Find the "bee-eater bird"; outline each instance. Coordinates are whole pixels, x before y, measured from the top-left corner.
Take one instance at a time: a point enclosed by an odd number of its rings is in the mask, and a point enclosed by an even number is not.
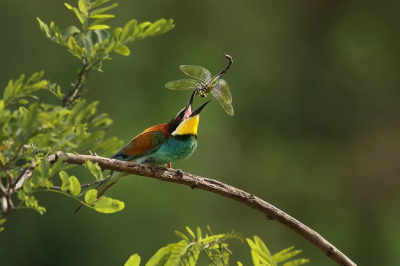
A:
[[[193,99],[196,91],[194,89],[186,106],[171,120],[165,124],[160,124],[149,128],[134,138],[110,158],[124,161],[128,161],[136,163],[148,163],[154,165],[167,165],[169,169],[171,167],[171,163],[188,158],[193,153],[197,146],[197,132],[199,121],[199,115],[202,110],[211,100],[203,104],[196,110],[192,112]],[[98,193],[97,199],[99,198],[118,181],[128,174],[117,172],[111,172],[110,177],[97,187]],[[75,212],[75,213],[82,207],[83,203]]]

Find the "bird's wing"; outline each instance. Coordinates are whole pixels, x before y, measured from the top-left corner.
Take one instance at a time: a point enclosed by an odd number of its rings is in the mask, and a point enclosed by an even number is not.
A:
[[[134,138],[119,151],[110,158],[115,159],[126,161],[130,161],[139,157],[150,154],[156,151],[166,139],[166,135],[162,132],[156,131],[145,131]]]

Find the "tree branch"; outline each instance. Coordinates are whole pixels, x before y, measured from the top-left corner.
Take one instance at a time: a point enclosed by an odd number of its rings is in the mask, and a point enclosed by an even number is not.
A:
[[[92,163],[98,163],[101,168],[131,174],[148,177],[189,186],[193,189],[197,188],[217,194],[234,200],[242,203],[264,214],[267,219],[277,221],[298,234],[322,251],[326,255],[333,260],[339,265],[352,266],[357,266],[350,259],[316,232],[311,229],[279,209],[257,197],[251,194],[218,181],[186,173],[176,170],[159,167],[154,167],[144,164],[138,164],[112,159],[89,155],[74,155],[76,154],[58,152],[57,154],[49,157],[50,162],[55,162],[59,157],[64,158],[64,162],[71,164],[83,165],[88,158]]]

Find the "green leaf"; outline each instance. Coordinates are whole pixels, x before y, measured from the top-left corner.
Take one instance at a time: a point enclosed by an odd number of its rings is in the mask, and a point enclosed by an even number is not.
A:
[[[43,80],[37,83],[32,85],[30,89],[33,91],[35,91],[41,89],[47,88],[47,81],[45,80]]]
[[[74,37],[72,36],[70,36],[67,43],[69,48],[71,51],[72,52],[74,53],[76,49],[76,48],[78,45]]]
[[[18,199],[23,200],[24,199],[26,195],[24,191],[25,190],[21,190],[21,188],[18,192]]]
[[[110,35],[108,31],[104,30],[96,30],[94,31],[95,35],[93,39],[94,42],[97,43],[102,44],[103,42],[104,41],[109,39],[110,37]]]
[[[35,83],[39,82],[42,77],[43,77],[44,73],[44,71],[39,71],[41,72],[37,72],[32,75],[27,81],[26,85],[33,85]]]
[[[137,21],[133,19],[134,20],[131,20],[127,23],[126,24],[123,29],[119,37],[119,41],[122,43],[126,41],[128,38],[132,36],[134,32],[137,25]]]
[[[307,259],[297,259],[299,260],[294,260],[286,263],[282,266],[296,266],[304,264],[309,262],[311,260]]]
[[[123,45],[121,46],[119,46],[116,50],[115,48],[115,52],[116,52],[125,56],[129,56],[130,52],[129,48],[127,46]]]
[[[295,250],[295,251],[282,255],[275,257],[274,255],[273,258],[277,263],[288,260],[289,259],[293,257],[302,252],[301,250]]]
[[[114,18],[115,16],[116,15],[108,14],[100,14],[98,15],[94,15],[90,17],[93,18],[108,18],[106,19],[110,18]]]
[[[66,3],[63,4],[70,10],[74,9],[73,8],[72,6]]]
[[[271,257],[271,253],[270,252],[264,243],[258,236],[254,236],[254,239],[256,244],[260,249],[262,252],[266,254],[270,257]]]
[[[97,30],[103,29],[107,29],[111,28],[107,25],[96,25],[89,27],[89,30]]]
[[[79,182],[77,178],[74,176],[72,176],[69,178],[70,182],[70,188],[69,188],[71,195],[75,197],[79,195],[81,191],[81,187]]]
[[[107,2],[111,0],[98,0],[94,1],[91,5],[91,8],[95,8],[101,5],[102,5]]]
[[[64,168],[69,167],[69,164],[64,163],[62,158],[58,158],[58,160],[54,163],[53,164],[51,168],[51,176],[52,176],[61,170],[66,169]]]
[[[84,14],[86,11],[84,4],[81,3],[81,1],[78,1],[78,3],[79,11],[80,11]]]
[[[84,108],[84,110],[80,111],[80,113],[76,116],[76,120],[78,123],[82,123],[87,119],[88,119],[94,115],[96,111],[96,107],[99,103],[100,102],[96,101],[89,104],[89,105]]]
[[[166,23],[161,26],[159,30],[159,33],[164,33],[170,30],[176,26],[173,24],[173,20],[171,19],[170,19],[166,21]]]
[[[0,226],[4,224],[6,221],[6,219],[2,218],[4,219],[0,219]]]
[[[24,117],[24,116],[28,115],[29,111],[24,107],[20,106],[22,107],[19,107],[19,111],[20,117]]]
[[[254,262],[255,258],[258,258],[269,265],[275,265],[275,263],[271,256],[263,252],[262,251],[260,247],[250,239],[248,238],[246,239],[249,245],[252,250],[252,254],[253,260]],[[253,253],[254,251],[254,255]]]
[[[21,104],[27,104],[30,102],[25,99],[20,99],[18,102]]]
[[[145,266],[158,266],[159,262],[163,260],[168,254],[170,250],[170,248],[166,247],[162,247],[164,248],[159,249],[151,258],[146,264]]]
[[[151,23],[149,22],[144,22],[142,23],[141,23],[136,27],[134,32],[132,36],[131,37],[135,39],[140,38],[142,37],[143,33],[143,32],[147,27],[151,25]]]
[[[86,192],[85,197],[85,202],[88,204],[93,203],[97,198],[98,191],[95,189],[90,189],[90,190]]]
[[[260,257],[255,250],[251,250],[252,261],[253,261],[254,266],[259,266],[260,264]],[[266,265],[267,266],[271,266],[268,262]]]
[[[99,212],[106,213],[112,213],[117,212],[121,210],[125,207],[124,203],[118,200],[113,199],[103,196],[95,204],[94,209]]]
[[[197,239],[199,242],[202,238],[201,228],[199,227],[197,227]]]
[[[111,37],[115,39],[117,40],[115,41],[119,40],[119,37],[123,29],[119,27],[117,27],[117,29],[116,27],[112,33]]]
[[[49,177],[51,173],[50,174],[51,165],[48,159],[45,157],[42,161],[40,165],[40,169],[39,167],[41,174],[42,178],[46,178],[45,179]]]
[[[39,188],[45,186],[45,185],[47,181],[46,179],[42,178],[39,168],[36,168],[32,175],[30,179],[33,186],[33,188]]]
[[[175,232],[177,235],[188,243],[190,243],[189,238],[187,236],[180,232],[176,230]]]
[[[64,30],[64,31],[62,36],[63,40],[68,40],[70,36],[71,36],[77,33],[80,33],[80,31],[77,27],[73,26],[71,26]]]
[[[200,241],[198,242],[205,244],[211,243],[217,240],[218,239],[224,238],[226,236],[223,234],[218,234],[220,235],[215,235],[208,237],[204,238]]]
[[[31,190],[31,184],[29,179],[26,179],[24,182],[23,187],[23,191],[27,194],[29,194]]]
[[[36,209],[38,206],[38,204],[35,197],[33,196],[26,196],[25,201],[26,206],[31,207]]]
[[[77,124],[77,120],[76,122],[75,119],[79,114],[85,107],[86,103],[86,100],[84,99],[82,100],[76,104],[75,104],[70,113],[68,117],[68,123],[73,123]]]
[[[72,9],[75,14],[81,23],[82,24],[84,24],[86,22],[86,18],[85,18],[84,14],[81,13],[78,8],[73,7]]]
[[[5,102],[7,102],[8,99],[12,97],[14,90],[13,86],[13,82],[11,79],[5,89],[3,96]]]
[[[48,38],[50,38],[51,37],[48,25],[47,24],[43,22],[37,17],[37,19],[41,28],[41,30],[45,33]]]
[[[269,256],[261,251],[262,250],[253,250],[257,255],[262,263],[273,266],[277,265],[276,264],[276,262],[271,258],[273,257]]]
[[[115,2],[113,5],[103,8],[101,8],[95,9],[90,12],[90,16],[89,16],[90,18],[94,15],[100,14],[105,12],[106,11],[107,11],[118,6],[117,2],[116,4]]]
[[[191,229],[187,226],[185,227],[188,232],[192,237],[194,239],[195,239],[195,235]]]
[[[125,266],[139,266],[140,264],[141,259],[139,255],[137,254],[133,254],[135,255],[132,255],[124,265]]]
[[[144,31],[143,35],[148,36],[154,34],[158,31],[159,31],[161,26],[166,23],[166,21],[165,19],[161,19],[155,22],[151,25]]]
[[[34,124],[38,122],[37,115],[38,117],[38,105],[36,104],[31,104],[29,108],[29,112],[25,115],[23,122],[23,129],[26,134],[28,132],[31,131],[34,127],[35,129]]]
[[[238,261],[238,263],[237,261],[238,266],[243,266],[243,264],[242,263]]]
[[[70,187],[70,180],[68,174],[64,171],[62,171],[58,174],[60,174],[60,178],[62,181],[61,191],[67,191]]]
[[[90,0],[79,0],[78,4],[80,5],[83,10],[80,10],[84,13],[90,9]]]
[[[103,179],[102,171],[98,163],[93,164],[89,159],[87,159],[85,160],[85,164],[84,166],[95,176],[96,180]]]
[[[281,262],[281,260],[279,260],[280,257],[286,254],[292,250],[293,248],[294,250],[294,246],[293,246],[291,247],[290,247],[279,252],[273,255],[272,258],[277,262]]]

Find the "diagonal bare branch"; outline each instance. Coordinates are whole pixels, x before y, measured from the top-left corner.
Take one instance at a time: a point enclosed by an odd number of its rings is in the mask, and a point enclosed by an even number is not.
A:
[[[55,155],[50,156],[49,160],[53,162],[62,157],[66,163],[80,165],[84,164],[87,158],[93,163],[98,163],[101,168],[121,172],[158,179],[164,181],[176,183],[189,186],[193,189],[197,188],[229,198],[242,203],[264,214],[267,219],[277,221],[306,239],[339,265],[350,266],[357,266],[348,257],[326,240],[319,234],[281,210],[259,198],[251,194],[218,181],[186,173],[176,170],[151,166],[147,164],[138,164],[112,159],[89,155],[77,155],[69,153],[64,154],[60,151]]]

